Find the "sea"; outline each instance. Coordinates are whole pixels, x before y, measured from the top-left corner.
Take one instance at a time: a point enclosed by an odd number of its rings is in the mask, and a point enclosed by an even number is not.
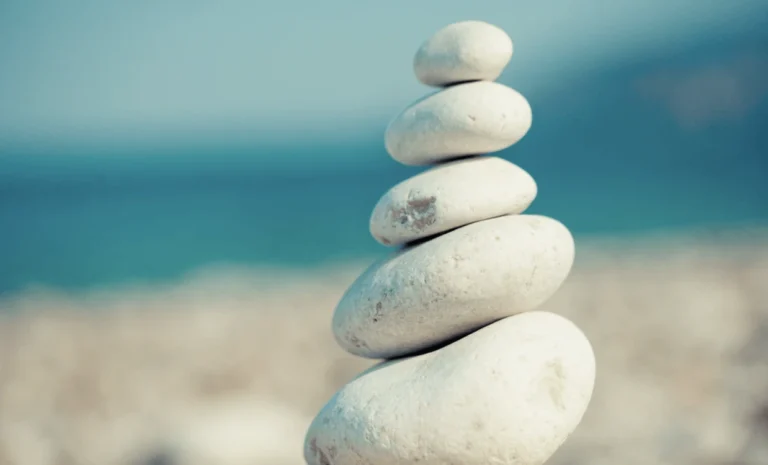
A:
[[[388,250],[374,241],[368,231],[368,219],[377,200],[390,186],[426,168],[402,167],[389,158],[383,145],[384,119],[364,135],[340,134],[335,140],[318,143],[302,138],[266,142],[257,140],[246,146],[186,146],[115,151],[113,146],[59,154],[55,146],[31,154],[0,144],[0,295],[38,286],[69,290],[89,289],[122,284],[170,282],[200,267],[219,265],[274,267],[303,269],[386,254]],[[637,237],[674,232],[739,229],[768,223],[768,50],[764,32],[758,37],[715,38],[695,49],[633,61],[568,77],[560,88],[530,98],[535,113],[532,129],[519,144],[496,154],[520,165],[535,177],[540,193],[528,211],[560,219],[578,239],[593,236]],[[269,164],[266,159],[281,159],[281,164]]]

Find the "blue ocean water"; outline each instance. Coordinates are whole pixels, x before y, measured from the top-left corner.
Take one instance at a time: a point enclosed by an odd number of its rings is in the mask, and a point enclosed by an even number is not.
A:
[[[129,282],[154,282],[175,279],[191,270],[213,264],[272,265],[302,267],[386,253],[368,234],[368,219],[373,206],[387,188],[422,169],[401,167],[387,157],[381,138],[363,137],[320,146],[309,141],[277,147],[260,146],[198,153],[166,152],[121,155],[40,153],[23,155],[0,149],[0,293],[8,293],[36,283],[73,290]],[[747,41],[719,39],[697,50],[572,76],[562,88],[533,100],[534,125],[522,142],[499,154],[528,170],[539,184],[539,195],[529,211],[555,217],[567,225],[578,238],[590,235],[641,235],[651,232],[707,228],[735,228],[768,222],[768,102],[768,46],[752,37]],[[271,167],[258,161],[260,150],[279,150],[282,158],[300,160],[294,169]],[[358,163],[336,166],[326,161],[339,151],[358,153]]]
[[[238,171],[216,175],[190,174],[182,176],[132,176],[106,175],[92,180],[32,181],[4,184],[0,206],[1,241],[0,291],[10,291],[36,282],[72,289],[121,282],[167,280],[205,264],[222,263],[304,266],[384,253],[386,249],[373,241],[368,232],[368,219],[373,205],[389,186],[406,177],[411,170],[392,168],[317,176],[282,173],[261,174]],[[593,234],[640,234],[651,231],[757,223],[767,220],[765,171],[753,166],[701,162],[676,169],[626,166],[623,170],[597,169],[588,164],[568,163],[561,169],[528,168],[538,180],[540,193],[530,211],[560,218],[577,236]]]

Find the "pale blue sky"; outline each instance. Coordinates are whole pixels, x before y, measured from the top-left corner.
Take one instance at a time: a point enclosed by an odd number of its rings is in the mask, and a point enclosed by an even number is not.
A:
[[[429,90],[414,79],[410,63],[417,46],[434,31],[451,22],[468,19],[482,19],[503,27],[513,38],[516,53],[505,75],[531,98],[551,86],[567,85],[568,76],[597,63],[664,47],[683,46],[703,34],[722,34],[757,23],[756,10],[765,13],[765,0],[587,0],[507,1],[407,0],[376,2],[344,0],[183,2],[179,1],[64,1],[6,0],[0,3],[0,146],[33,144],[44,140],[53,144],[100,140],[189,137],[286,137],[293,131],[333,138],[394,113]]]

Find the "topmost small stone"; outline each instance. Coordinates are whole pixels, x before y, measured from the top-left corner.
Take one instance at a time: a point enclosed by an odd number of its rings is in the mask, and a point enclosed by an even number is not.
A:
[[[441,87],[463,82],[484,80],[493,81],[499,77],[511,58],[513,51],[512,39],[501,29],[483,21],[462,21],[447,26],[437,32],[420,47],[414,58],[414,68],[416,76],[422,83],[430,86]]]

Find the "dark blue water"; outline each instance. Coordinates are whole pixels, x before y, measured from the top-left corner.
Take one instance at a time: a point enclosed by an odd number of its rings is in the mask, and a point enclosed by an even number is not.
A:
[[[421,170],[401,167],[386,157],[380,137],[320,146],[308,144],[278,147],[259,146],[207,153],[149,153],[105,157],[98,153],[68,155],[0,153],[0,294],[38,283],[74,289],[131,281],[148,282],[172,279],[201,266],[220,263],[273,265],[301,267],[386,252],[368,234],[368,216],[379,197],[393,184]],[[768,46],[752,38],[746,43],[737,40],[705,44],[680,56],[667,56],[570,77],[561,88],[533,101],[534,125],[521,143],[500,154],[528,170],[539,183],[539,195],[530,210],[560,219],[579,237],[592,234],[641,235],[651,232],[739,226],[768,223],[768,93],[759,85],[768,81]],[[688,124],[672,109],[680,92],[702,80],[682,81],[679,75],[714,80],[713,67],[739,90],[712,97],[719,83],[704,88],[692,105],[708,118]],[[272,168],[259,161],[258,152],[280,150],[280,156],[303,161],[296,169]],[[667,73],[659,85],[666,99],[642,91],[644,79],[659,71]],[[361,162],[336,167],[321,161],[341,151],[358,153]],[[305,160],[318,159],[316,170]]]

